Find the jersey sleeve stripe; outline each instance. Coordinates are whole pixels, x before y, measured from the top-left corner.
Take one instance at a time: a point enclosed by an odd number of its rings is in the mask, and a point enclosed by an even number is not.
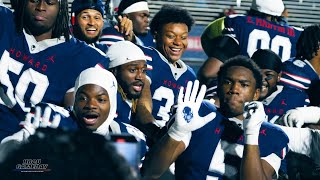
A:
[[[304,83],[310,84],[311,83],[310,79],[302,77],[303,76],[299,76],[292,74],[291,74],[287,72],[283,71],[282,74],[285,75],[289,76],[291,78],[301,82]]]
[[[300,83],[296,82],[295,81],[283,78],[280,78],[280,82],[282,82],[286,84],[293,85],[291,86],[298,87],[300,89],[308,89],[308,88]]]

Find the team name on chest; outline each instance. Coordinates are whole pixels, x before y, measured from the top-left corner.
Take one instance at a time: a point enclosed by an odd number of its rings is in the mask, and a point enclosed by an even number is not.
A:
[[[26,63],[30,66],[31,66],[36,69],[44,72],[48,70],[49,65],[55,63],[55,55],[52,55],[44,56],[43,59],[36,59],[32,56],[28,54],[26,54],[22,51],[18,49],[12,48],[10,48],[9,51],[10,54],[13,59]]]
[[[186,87],[186,85],[189,80],[185,80],[185,82],[181,84],[180,84],[176,81],[174,81],[166,79],[164,80],[163,80],[162,84],[163,86],[175,89],[179,89],[182,87],[180,86],[185,87]]]

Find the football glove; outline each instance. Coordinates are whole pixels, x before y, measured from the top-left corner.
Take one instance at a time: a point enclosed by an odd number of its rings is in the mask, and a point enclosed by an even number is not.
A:
[[[308,123],[315,124],[319,123],[320,119],[320,109],[319,107],[311,106],[309,107],[300,107],[287,111],[283,118],[283,119],[285,126],[294,127],[301,127],[305,124]]]
[[[171,138],[177,141],[183,141],[186,147],[187,147],[191,138],[191,132],[196,130],[202,127],[216,117],[216,112],[211,112],[207,115],[201,118],[198,113],[200,107],[205,95],[206,90],[206,86],[202,85],[200,90],[198,94],[199,86],[199,82],[197,79],[193,84],[191,80],[187,84],[186,91],[184,95],[184,89],[182,86],[179,91],[177,107],[175,115],[175,120],[171,127],[169,128],[168,133]]]
[[[257,101],[253,101],[251,102],[246,102],[244,108],[244,115],[243,113],[244,118],[243,125],[245,140],[245,144],[254,145],[258,145],[258,141],[260,129],[262,123],[267,117],[265,113],[264,108],[262,103]]]

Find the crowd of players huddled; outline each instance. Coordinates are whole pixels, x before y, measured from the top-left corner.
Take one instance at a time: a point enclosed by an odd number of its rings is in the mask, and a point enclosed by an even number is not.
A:
[[[216,19],[207,26],[201,36],[201,44],[208,58],[197,73],[180,59],[188,45],[188,35],[194,23],[192,15],[183,7],[166,4],[155,14],[149,23],[149,9],[147,0],[122,0],[115,10],[113,19],[108,19],[109,25],[105,26],[105,7],[112,1],[92,0],[73,0],[70,14],[67,0],[10,0],[12,11],[0,2],[0,179],[57,179],[61,178],[82,179],[198,179],[320,179],[320,111],[318,98],[320,66],[320,24],[314,24],[301,28],[292,27],[282,15],[285,9],[282,0],[253,0],[247,15],[233,14]],[[130,140],[130,149],[123,151],[111,141],[120,144]],[[128,154],[133,154],[133,160],[128,158]]]

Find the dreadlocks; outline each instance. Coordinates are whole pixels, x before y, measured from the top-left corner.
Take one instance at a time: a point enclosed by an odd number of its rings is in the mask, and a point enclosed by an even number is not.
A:
[[[319,24],[315,24],[306,27],[300,36],[296,46],[297,52],[297,53],[296,57],[299,58],[310,60],[315,56],[317,55],[317,52],[319,48],[320,42],[320,28]]]
[[[62,36],[62,34],[65,38],[67,42],[70,38],[70,34],[68,22],[69,17],[68,12],[68,1],[66,0],[59,0],[59,12],[54,26],[52,32],[52,38],[58,38]],[[13,4],[14,11],[15,15],[15,19],[16,29],[18,33],[22,33],[23,32],[23,28],[25,28],[24,16],[26,7],[29,0],[23,0],[21,3],[20,1],[18,6],[17,1],[18,0],[10,0],[11,4]]]

